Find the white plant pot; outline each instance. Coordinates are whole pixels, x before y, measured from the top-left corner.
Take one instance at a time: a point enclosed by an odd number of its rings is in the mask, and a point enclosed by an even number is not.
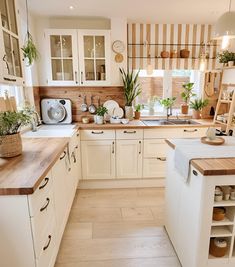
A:
[[[229,61],[228,64],[229,67],[233,67],[234,65],[234,61]]]
[[[130,119],[128,120],[133,120],[134,116],[134,111],[132,106],[125,106],[125,118]]]
[[[103,116],[99,116],[97,114],[95,120],[96,124],[103,124],[104,122],[104,117]]]

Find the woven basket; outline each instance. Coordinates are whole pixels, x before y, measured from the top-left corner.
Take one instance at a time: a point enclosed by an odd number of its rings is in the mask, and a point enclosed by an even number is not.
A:
[[[19,133],[11,135],[8,135],[0,137],[0,157],[6,158],[10,157],[14,157],[19,155],[22,154],[22,141],[21,137]]]

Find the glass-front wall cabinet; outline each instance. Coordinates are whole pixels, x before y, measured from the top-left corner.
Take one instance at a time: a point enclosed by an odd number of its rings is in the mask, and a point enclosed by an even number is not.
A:
[[[2,52],[3,68],[2,73],[3,71],[3,81],[9,81],[16,82],[18,78],[22,78],[22,62],[20,52],[20,48],[17,21],[17,15],[15,5],[15,0],[0,0],[1,23],[2,33],[2,38],[1,42],[3,43]]]

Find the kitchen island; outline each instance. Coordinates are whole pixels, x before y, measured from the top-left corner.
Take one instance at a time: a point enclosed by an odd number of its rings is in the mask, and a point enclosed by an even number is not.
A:
[[[176,146],[173,141],[166,141],[171,148],[168,152],[167,161],[166,190],[166,229],[183,267],[203,267],[210,266],[217,267],[228,266],[230,267],[235,266],[235,245],[234,241],[235,231],[235,201],[230,199],[215,201],[214,198],[216,187],[235,186],[235,158],[224,158],[196,159],[191,161],[189,171],[187,182],[175,166],[174,162],[175,150]],[[215,238],[222,238],[226,242],[228,247],[224,257],[213,257],[209,251],[211,242],[213,242]],[[213,211],[217,206],[226,209],[225,218],[219,222],[212,219]]]

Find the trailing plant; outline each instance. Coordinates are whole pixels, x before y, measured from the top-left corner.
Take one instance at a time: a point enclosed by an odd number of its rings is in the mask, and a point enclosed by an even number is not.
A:
[[[102,106],[101,106],[97,108],[96,113],[98,116],[104,116],[107,112],[108,114],[108,111],[106,107]]]
[[[174,105],[176,98],[177,97],[171,97],[173,98],[169,98],[161,99],[160,98],[159,103],[167,109],[172,108],[173,104]]]
[[[186,83],[184,84],[183,85],[183,90],[184,90],[181,94],[181,96],[185,103],[188,104],[189,101],[191,97],[196,96],[195,92],[194,94],[193,91],[194,83]]]
[[[235,61],[235,54],[234,52],[230,52],[227,50],[226,50],[222,52],[217,54],[217,58],[218,58],[220,63],[228,63],[230,61]]]
[[[27,112],[23,111],[7,111],[5,112],[0,112],[0,136],[3,136],[10,135],[18,133],[21,127],[26,125],[30,122],[31,118],[31,117]]]
[[[190,108],[194,109],[192,110],[200,111],[209,104],[209,100],[207,99],[203,100],[202,98],[198,98],[194,99],[194,100],[190,102]]]
[[[142,104],[137,104],[135,107],[135,111],[138,112],[140,112],[144,107],[144,105]]]
[[[127,73],[123,68],[121,68],[119,69],[122,76],[123,83],[124,87],[124,93],[126,102],[126,106],[132,106],[133,102],[138,95],[140,95],[141,91],[142,91],[141,88],[140,84],[138,82],[139,70],[135,75],[133,69],[130,73],[128,69]]]

